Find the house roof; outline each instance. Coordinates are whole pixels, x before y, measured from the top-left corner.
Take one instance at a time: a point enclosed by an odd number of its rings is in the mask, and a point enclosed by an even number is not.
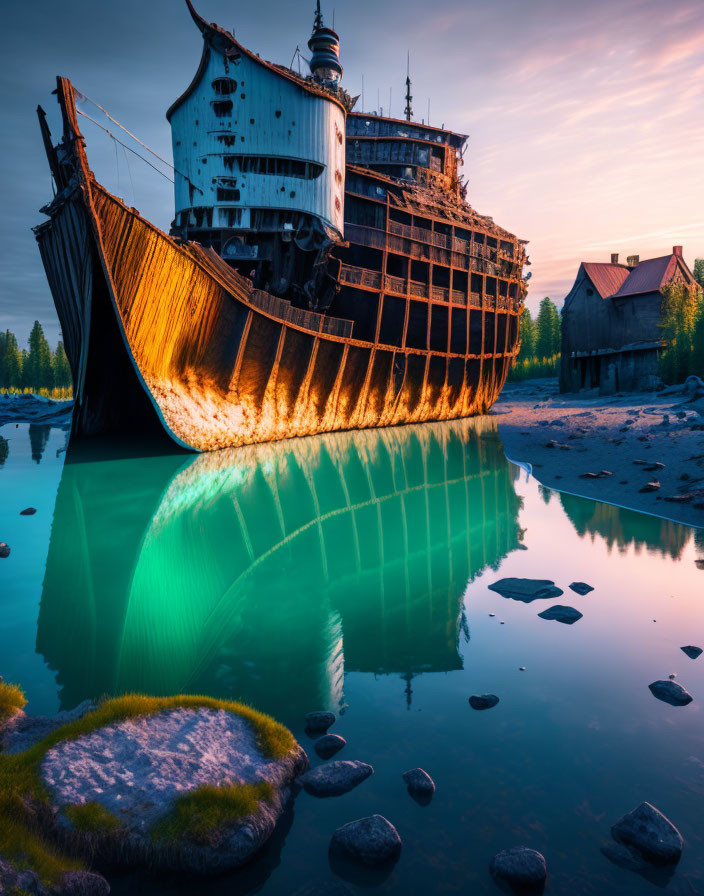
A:
[[[606,298],[612,296],[624,283],[628,279],[630,270],[627,266],[618,264],[590,262],[583,262],[582,265],[588,277],[602,298]]]
[[[644,260],[634,267],[619,289],[613,294],[614,298],[659,291],[672,277],[677,267],[677,256],[671,254],[666,256]]]

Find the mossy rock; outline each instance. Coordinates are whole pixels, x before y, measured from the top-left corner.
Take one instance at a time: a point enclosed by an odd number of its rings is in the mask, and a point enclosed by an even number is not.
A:
[[[52,731],[22,752],[0,754],[0,855],[20,867],[35,870],[44,885],[56,886],[66,873],[97,861],[126,866],[145,864],[158,868],[212,874],[243,864],[267,842],[292,795],[295,778],[308,767],[308,758],[286,727],[242,704],[195,696],[158,698],[130,695],[108,701]]]
[[[121,720],[71,740],[61,741],[47,751],[41,765],[41,778],[54,808],[55,835],[67,850],[125,864],[147,864],[153,867],[197,873],[217,873],[243,864],[268,841],[291,795],[291,785],[308,764],[307,756],[290,735],[289,749],[276,748],[274,756],[257,718],[229,710],[205,707],[181,707]],[[275,732],[281,740],[287,740],[282,732]]]

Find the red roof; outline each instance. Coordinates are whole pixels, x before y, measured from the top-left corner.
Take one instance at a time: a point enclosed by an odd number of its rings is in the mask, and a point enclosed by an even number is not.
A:
[[[624,265],[607,263],[583,262],[582,265],[588,277],[602,298],[606,298],[613,295],[622,286],[629,276],[630,269]]]
[[[666,256],[642,261],[633,269],[613,297],[620,297],[659,291],[672,277],[677,266],[677,256],[672,254]]]

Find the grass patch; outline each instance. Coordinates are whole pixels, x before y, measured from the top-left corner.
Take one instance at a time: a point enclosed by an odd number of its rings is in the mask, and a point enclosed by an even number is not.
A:
[[[0,681],[0,723],[10,718],[18,710],[22,710],[27,702],[24,694],[22,690],[19,686]]]
[[[525,358],[516,361],[509,371],[508,376],[508,382],[520,382],[525,380],[534,378],[555,376],[559,374],[560,358],[560,353],[553,356],[545,358]]]
[[[99,802],[89,801],[83,804],[74,804],[63,807],[62,813],[73,825],[77,831],[89,833],[103,833],[117,830],[122,826],[120,820]]]
[[[13,755],[0,755],[0,854],[18,867],[33,869],[47,883],[55,883],[65,870],[83,867],[82,863],[58,852],[43,838],[26,803],[27,796],[34,802],[48,803],[48,794],[40,778],[40,766],[47,751],[61,741],[76,739],[106,725],[141,716],[177,708],[224,710],[238,714],[250,723],[255,733],[260,750],[266,757],[274,759],[283,758],[294,749],[296,743],[290,731],[270,717],[240,703],[200,696],[151,697],[135,694],[129,694],[122,697],[105,700],[93,711],[49,734],[44,740],[22,753]],[[235,818],[236,802],[242,807],[254,805],[266,797],[263,790],[261,796],[256,793],[241,793],[237,798],[231,793],[230,818]],[[224,795],[210,801],[219,809],[212,808],[212,817],[226,811]],[[205,801],[202,808],[203,826],[207,826],[211,814],[205,812]],[[211,788],[226,791],[230,788]]]
[[[59,387],[47,388],[43,387],[36,389],[29,387],[9,387],[5,386],[0,388],[0,393],[15,394],[35,394],[55,400],[68,400],[73,398],[73,391],[72,387]]]
[[[230,823],[259,813],[261,802],[270,801],[273,795],[273,786],[268,782],[260,782],[255,784],[218,786],[212,785],[204,785],[179,797],[173,808],[166,817],[158,822],[153,831],[154,838],[172,841],[188,836],[198,843],[207,843],[212,833],[224,827]]]

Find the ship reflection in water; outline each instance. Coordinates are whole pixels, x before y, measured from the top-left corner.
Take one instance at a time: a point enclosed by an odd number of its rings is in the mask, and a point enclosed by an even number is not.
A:
[[[58,492],[39,618],[37,648],[58,672],[62,706],[70,707],[85,698],[136,690],[152,693],[199,692],[245,699],[287,721],[316,706],[340,706],[345,671],[402,674],[409,684],[413,674],[462,668],[458,639],[468,632],[461,603],[468,581],[518,547],[520,504],[494,421],[486,419],[339,434],[205,454],[184,461],[183,456],[85,462],[67,458]]]

